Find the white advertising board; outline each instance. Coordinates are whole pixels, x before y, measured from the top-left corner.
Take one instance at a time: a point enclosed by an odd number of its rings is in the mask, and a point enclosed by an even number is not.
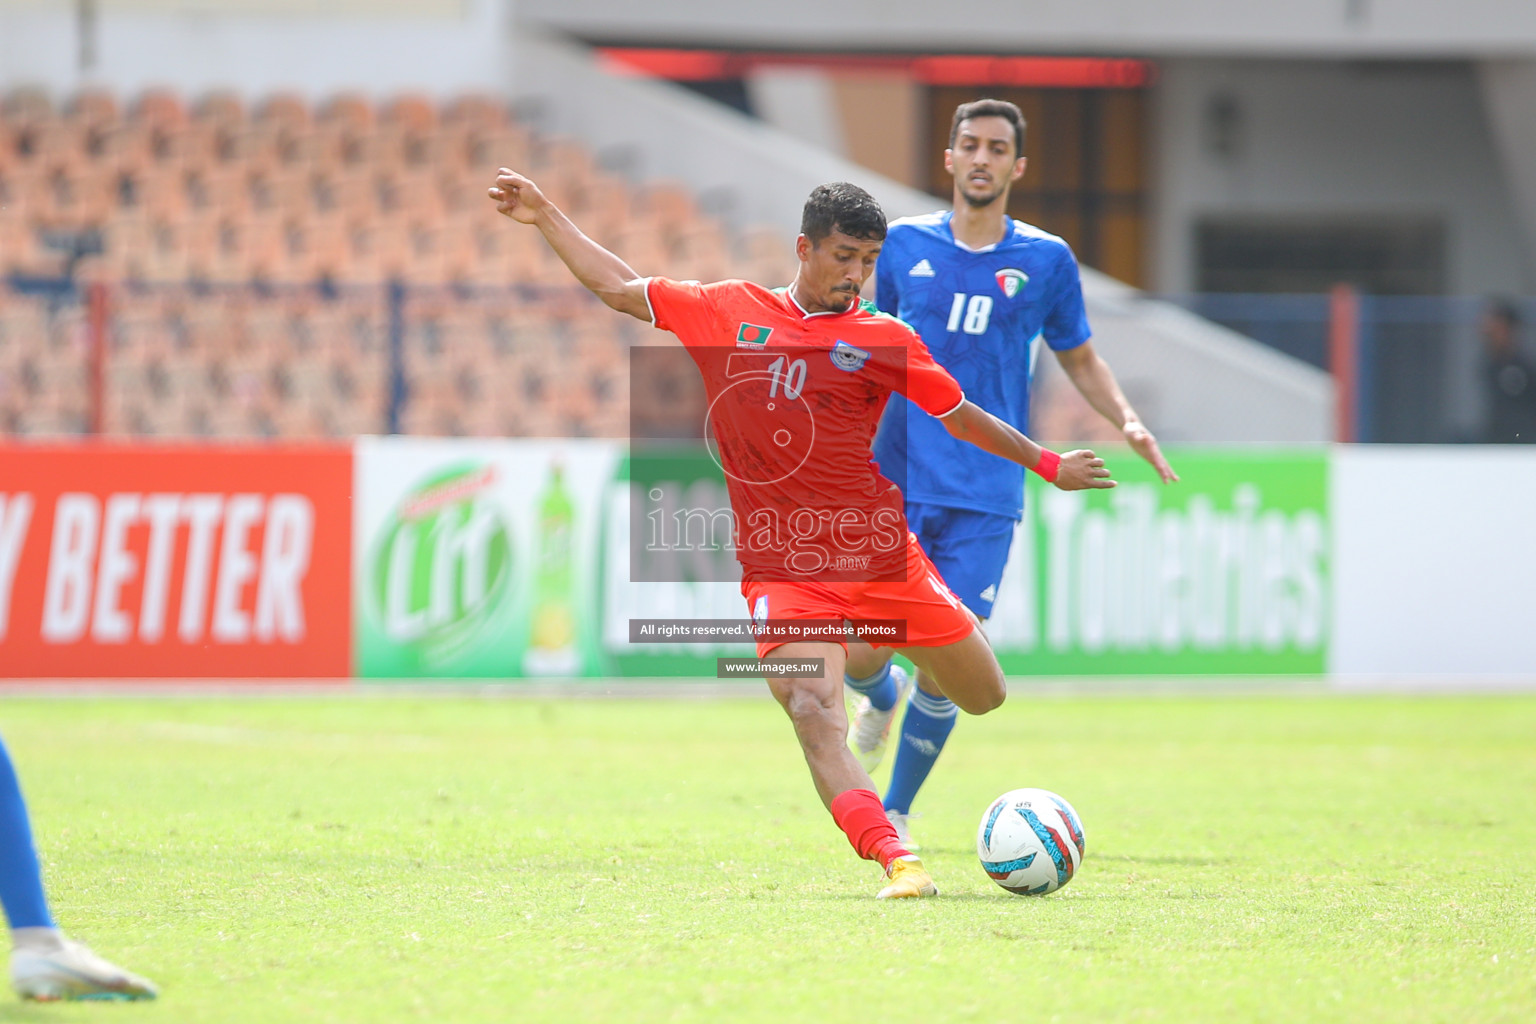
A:
[[[1536,446],[1375,446],[1335,447],[1332,457],[1331,484],[1335,621],[1329,668],[1336,677],[1441,678],[1450,683],[1468,676],[1536,681]]]

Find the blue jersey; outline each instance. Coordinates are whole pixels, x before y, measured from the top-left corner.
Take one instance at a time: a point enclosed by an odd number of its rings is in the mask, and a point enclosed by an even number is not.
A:
[[[1079,346],[1090,338],[1077,263],[1068,245],[1062,239],[1014,219],[1006,239],[975,252],[956,242],[950,226],[951,211],[893,221],[877,262],[877,307],[913,326],[938,363],[957,379],[969,400],[1027,434],[1033,343],[1038,336],[1056,352]],[[1020,517],[1023,507],[1023,467],[952,437],[941,422],[897,395],[891,395],[872,450],[882,472],[902,488],[906,501]]]

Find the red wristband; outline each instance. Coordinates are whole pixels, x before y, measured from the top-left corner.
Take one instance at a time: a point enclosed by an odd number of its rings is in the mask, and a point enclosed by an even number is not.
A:
[[[1059,473],[1061,458],[1059,454],[1047,449],[1042,449],[1041,458],[1033,470],[1047,482],[1054,483]]]

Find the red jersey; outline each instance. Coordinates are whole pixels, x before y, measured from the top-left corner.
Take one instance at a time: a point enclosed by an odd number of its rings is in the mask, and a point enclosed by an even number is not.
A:
[[[736,548],[744,579],[861,580],[905,578],[907,532],[902,496],[872,459],[870,446],[890,393],[894,390],[934,416],[948,415],[965,400],[959,385],[932,357],[916,333],[906,324],[861,302],[843,313],[806,313],[785,289],[771,290],[744,281],[728,281],[705,285],[652,277],[646,287],[654,325],[677,335],[701,370],[709,403],[709,426],[717,444],[712,446],[724,472],[735,518]]]

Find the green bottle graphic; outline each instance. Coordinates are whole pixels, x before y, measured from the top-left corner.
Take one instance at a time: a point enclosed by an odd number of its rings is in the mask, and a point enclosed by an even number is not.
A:
[[[563,465],[556,461],[551,463],[549,479],[538,502],[539,532],[529,639],[523,662],[524,673],[531,676],[573,675],[579,671],[581,663],[577,632],[573,538],[575,511],[571,496],[565,485]]]

